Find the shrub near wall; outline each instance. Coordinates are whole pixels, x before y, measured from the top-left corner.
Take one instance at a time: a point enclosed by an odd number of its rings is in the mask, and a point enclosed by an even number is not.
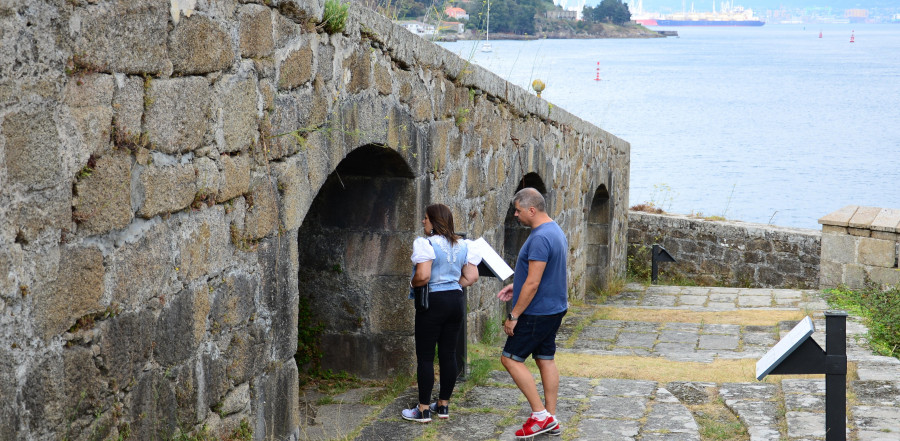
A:
[[[628,249],[629,270],[631,274],[650,279],[650,247],[655,243],[660,244],[676,259],[675,263],[660,264],[660,281],[691,282],[702,285],[778,288],[816,288],[818,284],[821,233],[816,230],[797,229],[733,221],[713,221],[681,215],[653,214],[629,210]]]

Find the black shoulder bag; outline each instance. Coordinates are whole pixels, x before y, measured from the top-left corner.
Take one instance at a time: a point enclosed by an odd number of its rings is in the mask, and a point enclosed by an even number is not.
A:
[[[429,307],[429,299],[430,291],[428,283],[419,287],[413,287],[410,280],[410,290],[414,300],[415,309],[422,312],[427,311]],[[413,265],[413,276],[415,273],[416,265]],[[433,245],[430,240],[428,240],[429,244]]]

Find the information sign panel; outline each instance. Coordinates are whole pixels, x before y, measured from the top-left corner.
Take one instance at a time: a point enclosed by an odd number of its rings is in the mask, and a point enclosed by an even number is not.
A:
[[[811,318],[807,316],[802,320],[772,348],[761,358],[757,361],[756,368],[756,376],[757,380],[761,380],[775,368],[807,339],[810,337],[815,330]]]
[[[495,276],[502,281],[511,276],[514,272],[487,242],[484,238],[480,238],[469,242],[469,246],[475,248],[477,252],[482,258],[482,262],[491,272]]]

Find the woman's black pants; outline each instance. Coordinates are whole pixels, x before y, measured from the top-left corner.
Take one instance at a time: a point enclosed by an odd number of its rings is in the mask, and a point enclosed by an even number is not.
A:
[[[457,375],[456,350],[459,332],[465,316],[463,292],[460,290],[431,292],[429,297],[430,305],[428,310],[423,312],[417,311],[415,318],[415,336],[417,363],[417,378],[420,404],[430,404],[432,391],[434,384],[434,364],[435,348],[437,344],[440,369],[440,400],[449,400],[453,391]]]

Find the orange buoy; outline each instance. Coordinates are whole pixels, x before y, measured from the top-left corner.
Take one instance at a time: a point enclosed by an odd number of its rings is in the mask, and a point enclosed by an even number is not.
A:
[[[851,32],[850,43],[854,43],[855,42],[854,33],[853,29]]]
[[[596,78],[593,80],[597,81],[601,81],[600,74],[599,76],[600,66],[599,68],[600,63],[598,60],[597,64],[596,73]]]

